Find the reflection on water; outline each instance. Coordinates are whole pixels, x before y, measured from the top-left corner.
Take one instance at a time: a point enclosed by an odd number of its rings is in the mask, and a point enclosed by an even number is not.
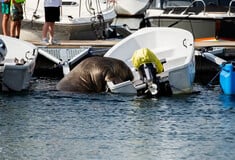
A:
[[[219,95],[220,100],[222,103],[222,107],[225,109],[233,109],[235,106],[235,96],[233,95],[227,95],[221,94],[223,95]]]
[[[40,79],[36,80],[31,90],[23,93],[11,94],[6,93],[1,95],[0,102],[0,159],[6,159],[10,160],[21,159],[25,160],[34,159],[43,160],[41,159],[56,160],[61,159],[65,160],[84,159],[110,159],[115,160],[126,159],[130,160],[157,159],[163,160],[182,159],[234,159],[235,155],[234,151],[235,145],[235,112],[234,108],[235,100],[233,96],[226,96],[221,93],[219,87],[209,89],[199,85],[195,85],[196,90],[200,90],[199,94],[184,95],[160,98],[158,99],[146,99],[134,96],[130,96],[114,94],[79,94],[65,93],[56,91],[54,87],[57,80]]]

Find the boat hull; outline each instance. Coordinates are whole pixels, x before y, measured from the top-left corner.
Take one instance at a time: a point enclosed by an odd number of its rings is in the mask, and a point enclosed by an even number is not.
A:
[[[97,28],[92,27],[92,24],[78,24],[74,25],[58,24],[55,25],[55,39],[62,40],[87,40],[104,39],[106,35],[107,37],[108,35],[108,25],[109,27],[112,22],[112,18],[103,24],[99,26],[97,26]],[[21,39],[29,41],[37,41],[42,39],[42,30],[43,24],[41,23],[25,21],[22,23],[22,27],[20,37]]]
[[[147,7],[149,3],[149,0],[117,0],[115,4],[115,10],[117,14],[117,15],[126,16],[132,16],[139,15],[143,14]]]
[[[19,91],[26,90],[29,88],[35,65],[35,61],[30,61],[23,65],[6,65],[2,76],[2,91]]]
[[[146,26],[146,25],[154,27],[172,27],[184,29],[190,31],[193,35],[196,40],[220,39],[235,40],[235,30],[234,32],[235,22],[234,1],[224,1],[195,1],[191,2],[187,1],[162,1],[163,5],[158,2],[157,8],[147,9],[145,16],[144,21],[142,21],[142,26]]]
[[[235,24],[234,20],[210,19],[195,19],[175,18],[171,18],[167,17],[167,18],[160,17],[158,17],[153,18],[149,18],[149,22],[150,22],[152,27],[172,27],[184,29],[190,31],[194,36],[195,40],[212,39],[235,39],[235,31],[233,30],[235,26]]]
[[[174,94],[191,93],[193,90],[193,84],[195,77],[195,60],[194,58],[188,63],[190,64],[186,65],[180,69],[174,70],[169,72],[168,79],[171,86],[172,93]]]

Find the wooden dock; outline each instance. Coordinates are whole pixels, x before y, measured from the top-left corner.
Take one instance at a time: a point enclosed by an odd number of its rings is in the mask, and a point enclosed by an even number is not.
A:
[[[99,48],[100,47],[107,47],[109,48],[113,46],[118,43],[121,39],[113,39],[109,40],[61,40],[58,44],[54,45],[47,45],[48,48],[70,48],[81,47],[86,46]],[[216,41],[204,41],[196,42],[194,43],[195,47],[195,49],[198,49],[208,47],[220,47],[231,48],[235,48],[235,41],[222,40],[218,40]],[[29,41],[32,43],[36,45],[37,46],[43,46],[45,45],[38,41]]]
[[[82,47],[86,46],[99,48],[100,47],[111,47],[113,46],[121,40],[115,39],[112,40],[62,40],[57,43],[59,44],[51,45],[46,45],[48,48],[73,48]],[[38,41],[29,41],[32,43],[37,46],[45,46],[45,45]]]
[[[231,48],[235,48],[235,41],[223,40],[216,40],[214,41],[205,41],[195,42],[195,49],[198,49],[208,47],[218,47]]]

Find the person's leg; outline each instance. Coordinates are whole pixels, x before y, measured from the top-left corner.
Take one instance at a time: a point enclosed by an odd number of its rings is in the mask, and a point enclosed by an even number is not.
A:
[[[8,28],[8,24],[9,22],[8,21],[10,16],[8,15],[10,14],[3,14],[2,21],[2,29],[3,35],[9,36],[10,34]]]
[[[19,39],[20,35],[21,23],[21,21],[17,21],[16,24],[15,33],[15,37]]]
[[[49,40],[50,42],[53,41],[54,35],[54,29],[55,23],[54,22],[50,22],[49,27]]]
[[[21,23],[21,22],[23,19],[23,9],[21,3],[18,9],[18,19],[16,23],[15,33],[15,37],[19,39],[20,37]]]
[[[21,13],[21,11],[16,5],[12,4],[10,14],[11,18],[10,29],[10,36],[13,37],[19,36],[18,33],[18,28],[19,22],[20,22],[22,18]]]
[[[45,40],[47,39],[47,35],[49,28],[50,22],[45,22],[42,29],[42,39]]]
[[[7,35],[8,36],[10,35],[9,31],[9,27],[10,23],[9,25],[10,11],[10,3],[7,3],[7,1],[5,1],[1,3],[2,11],[1,9],[2,15],[2,31],[3,35]]]
[[[14,21],[11,21],[10,26],[10,35],[11,37],[15,37],[16,23],[18,22]]]

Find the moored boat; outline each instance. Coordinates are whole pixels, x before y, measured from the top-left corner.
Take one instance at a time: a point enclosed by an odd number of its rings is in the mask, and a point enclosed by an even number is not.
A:
[[[131,69],[134,76],[133,82],[128,81],[121,84],[109,84],[109,88],[111,89],[111,92],[122,93],[136,93],[144,91],[149,90],[154,94],[158,93],[158,89],[161,88],[165,88],[173,94],[189,93],[193,92],[193,84],[195,76],[195,67],[194,46],[194,42],[193,35],[189,32],[185,30],[177,28],[159,27],[148,27],[139,30],[127,37],[122,40],[111,48],[104,56],[119,59],[125,62]],[[147,52],[151,51],[151,53],[146,56],[153,57],[152,52],[163,64],[164,72],[157,74],[149,73],[151,75],[149,80],[148,76],[143,79],[140,74],[138,70],[133,65],[133,55],[136,51],[141,49],[147,49]],[[156,83],[150,79],[151,77],[157,77],[158,81],[155,87],[149,86],[149,82]],[[147,68],[151,73],[151,68]],[[148,67],[149,60],[146,64]],[[157,91],[152,91],[152,90],[156,89]],[[143,73],[147,75],[148,73]],[[161,84],[165,86],[162,87]],[[143,65],[145,64],[143,61]]]
[[[106,0],[98,0],[100,1],[92,0],[62,0],[61,12],[60,21],[55,23],[56,24],[55,29],[55,38],[60,40],[83,39],[102,39],[106,37],[108,33],[109,26],[112,22],[116,15],[115,10],[114,12],[114,7],[109,4]],[[24,40],[31,40],[29,41],[41,40],[41,35],[42,27],[45,21],[44,18],[44,9],[43,0],[27,0],[24,5],[24,18],[22,22],[21,33],[20,38]]]
[[[234,29],[235,25],[235,0],[193,0],[195,1],[189,0],[157,0],[156,6],[147,10],[144,18],[140,25],[141,27],[148,26],[169,27],[173,27],[185,29],[192,33],[196,41],[224,39],[229,40],[235,40],[235,33]]]
[[[0,63],[0,72],[1,86],[0,90],[3,91],[20,91],[28,89],[30,86],[31,79],[35,68],[38,51],[36,46],[28,42],[18,39],[6,36],[0,35],[0,38],[2,42],[0,46],[5,45],[6,51],[6,55],[4,59]]]

